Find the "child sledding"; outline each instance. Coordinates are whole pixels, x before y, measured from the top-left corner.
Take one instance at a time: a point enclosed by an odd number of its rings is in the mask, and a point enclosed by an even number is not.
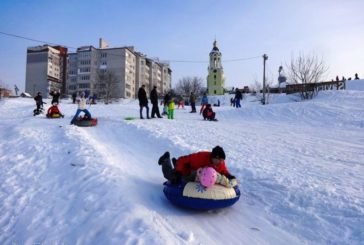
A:
[[[78,106],[76,113],[70,123],[72,126],[72,124],[83,127],[91,126],[95,126],[97,123],[97,119],[93,118],[92,117],[89,111],[86,109],[87,105],[87,99],[85,98],[85,94],[86,93],[82,92],[77,100]],[[82,117],[77,117],[79,116],[82,111],[85,115]]]
[[[58,107],[58,103],[56,102],[54,102],[51,107],[47,110],[47,115],[46,113],[47,118],[60,118],[60,117],[64,118],[64,116],[60,111]]]
[[[215,121],[217,121],[216,117],[215,119],[216,114],[212,109],[211,104],[206,104],[203,109],[202,113],[204,120]]]

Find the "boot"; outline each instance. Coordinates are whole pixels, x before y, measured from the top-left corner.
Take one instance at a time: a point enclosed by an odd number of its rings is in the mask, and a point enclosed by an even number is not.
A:
[[[168,161],[170,157],[170,153],[168,151],[166,152],[160,157],[158,161],[158,165],[162,165],[164,161],[165,162],[167,159]]]

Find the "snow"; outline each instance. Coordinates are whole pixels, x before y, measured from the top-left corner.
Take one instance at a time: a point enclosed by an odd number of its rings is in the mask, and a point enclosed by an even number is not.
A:
[[[124,100],[109,105],[99,104],[90,106],[89,110],[98,120],[98,125],[89,129],[68,125],[77,107],[69,100],[61,100],[60,110],[66,115],[64,119],[48,119],[43,115],[33,117],[34,100],[27,98],[1,99],[0,105],[0,244],[363,244],[364,236],[364,80],[347,82],[347,90],[335,91],[323,91],[313,100],[297,102],[295,96],[275,95],[270,97],[270,104],[262,106],[254,96],[245,96],[240,109],[230,107],[230,96],[219,98],[222,106],[214,108],[217,114],[218,122],[203,121],[199,113],[191,114],[188,106],[184,109],[175,109],[175,119],[123,120],[127,117],[138,117],[138,102],[133,100]],[[227,167],[238,178],[242,196],[233,207],[214,211],[202,212],[181,209],[173,206],[162,193],[164,178],[156,161],[167,150],[175,157],[201,150],[211,150],[216,144],[225,148]],[[45,100],[48,107],[51,100]]]

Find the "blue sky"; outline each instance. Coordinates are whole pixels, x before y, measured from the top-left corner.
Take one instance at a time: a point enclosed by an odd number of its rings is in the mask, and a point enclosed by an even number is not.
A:
[[[84,45],[98,46],[98,41],[101,36],[113,47],[132,45],[139,51],[149,56],[171,61],[172,75],[172,86],[183,76],[197,76],[206,79],[209,54],[215,37],[222,55],[222,59],[226,80],[226,86],[241,86],[253,84],[255,80],[262,82],[263,62],[261,57],[265,52],[268,56],[267,67],[267,78],[276,84],[279,66],[288,64],[292,56],[297,56],[300,52],[317,55],[322,58],[329,69],[326,75],[327,80],[333,79],[336,75],[350,77],[357,73],[364,78],[364,0],[277,0],[273,1],[253,0],[229,0],[225,1],[217,0],[129,0],[125,1],[111,0],[91,0],[87,1],[77,0],[54,1],[48,0],[1,0],[0,5],[0,32],[8,33],[67,46],[74,48]],[[0,33],[0,81],[11,88],[16,84],[23,90],[25,81],[26,47],[41,45],[41,43],[8,36]],[[175,62],[184,60],[198,62]],[[243,60],[252,57],[258,58]]]

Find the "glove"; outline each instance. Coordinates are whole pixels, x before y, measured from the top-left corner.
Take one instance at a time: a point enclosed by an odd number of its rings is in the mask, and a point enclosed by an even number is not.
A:
[[[227,177],[229,180],[234,179],[236,179],[236,177],[232,175],[228,175]]]
[[[219,173],[217,173],[217,176],[215,184],[216,183],[222,185],[226,187],[230,187],[230,183],[229,179],[225,176]]]
[[[234,187],[238,185],[237,179],[235,178],[232,179],[231,178],[229,182],[231,183],[229,183],[230,187]]]
[[[236,179],[237,178],[234,178],[230,179],[225,176],[221,174],[217,173],[217,176],[216,183],[224,186],[230,188],[235,187],[238,183]]]

